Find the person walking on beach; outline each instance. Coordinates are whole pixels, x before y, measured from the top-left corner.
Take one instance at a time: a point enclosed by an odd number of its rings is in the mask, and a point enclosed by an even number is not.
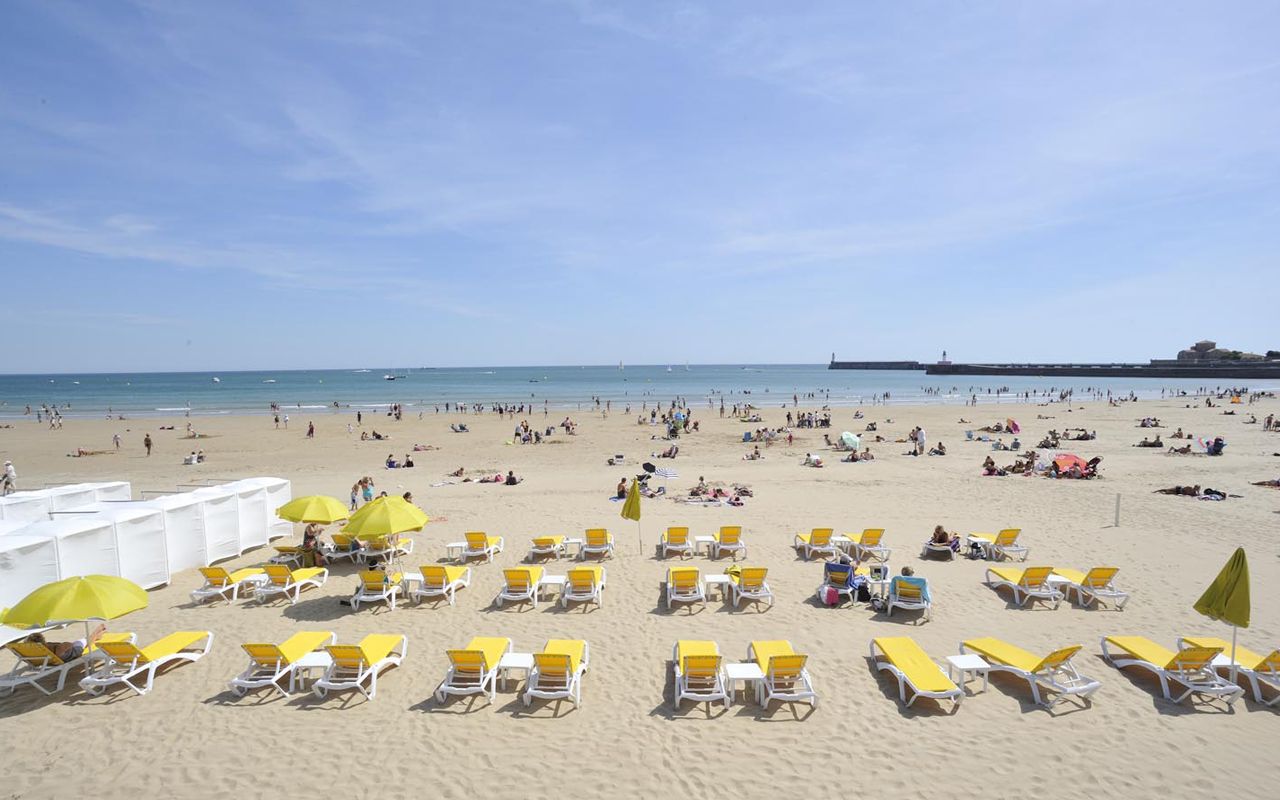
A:
[[[280,418],[279,414],[274,414],[274,423],[275,429],[279,429],[280,425]]]
[[[121,437],[119,433],[115,433],[112,438],[114,446],[117,451],[120,449],[121,443]]]
[[[286,413],[283,417],[283,424],[285,429],[287,430],[288,429],[289,417]]]
[[[16,490],[16,471],[11,461],[6,460],[4,465],[3,484],[3,495],[8,495]]]
[[[358,500],[361,488],[361,482],[358,481],[357,483],[353,485],[350,495],[350,510],[356,510],[358,505]]]
[[[149,457],[151,454],[153,442],[149,433],[144,435],[144,446],[146,451],[146,455]]]
[[[309,422],[307,431],[306,438],[313,439],[315,434],[315,428],[313,422]]]

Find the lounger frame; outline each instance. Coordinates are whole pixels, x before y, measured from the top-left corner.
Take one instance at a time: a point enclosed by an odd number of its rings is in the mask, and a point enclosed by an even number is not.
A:
[[[179,662],[196,662],[208,653],[213,640],[213,632],[205,631],[203,637],[182,650],[162,656],[156,659],[143,662],[136,657],[127,662],[114,660],[107,652],[106,662],[79,682],[80,687],[90,695],[101,695],[108,687],[118,684],[123,684],[140,696],[151,692],[156,673],[160,668]],[[136,679],[143,675],[144,681],[139,685]]]
[[[869,657],[880,671],[888,671],[898,682],[900,700],[909,708],[918,698],[923,697],[939,700],[949,700],[953,702],[952,714],[957,710],[965,696],[963,688],[958,686],[952,690],[940,691],[928,691],[919,689],[906,674],[893,664],[878,646],[876,640],[872,639],[869,644]],[[912,697],[908,700],[906,694],[906,687],[912,688]],[[942,667],[937,668],[942,672]]]
[[[1154,673],[1159,679],[1163,697],[1176,704],[1193,695],[1198,695],[1223,699],[1229,708],[1244,692],[1244,688],[1228,681],[1219,676],[1212,665],[1192,670],[1172,670],[1142,659],[1121,649],[1124,655],[1112,653],[1108,645],[1108,638],[1104,636],[1101,640],[1101,648],[1105,659],[1119,670],[1129,666],[1140,667]],[[1172,693],[1171,681],[1184,686],[1184,691],[1175,698]]]

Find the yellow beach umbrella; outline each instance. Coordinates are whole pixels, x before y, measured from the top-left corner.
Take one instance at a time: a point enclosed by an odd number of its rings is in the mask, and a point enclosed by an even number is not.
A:
[[[341,501],[329,496],[313,495],[295,499],[277,508],[276,513],[279,518],[293,522],[329,524],[350,517],[347,508]]]
[[[375,538],[404,532],[420,530],[429,521],[429,517],[420,509],[399,497],[388,496],[373,500],[351,515],[342,532],[362,538]]]
[[[133,582],[121,577],[98,575],[88,575],[69,578],[43,586],[29,594],[5,613],[2,622],[8,625],[40,626],[52,621],[81,621],[93,618],[113,619],[146,607],[149,601],[145,590]]]
[[[1237,669],[1235,662],[1237,633],[1239,628],[1249,626],[1251,611],[1249,577],[1247,558],[1243,548],[1237,548],[1222,570],[1194,605],[1195,610],[1212,619],[1224,622],[1232,626],[1232,681],[1236,679]]]
[[[641,518],[641,498],[638,480],[633,479],[621,511],[621,517],[637,521],[637,534],[641,552],[643,553],[643,544],[642,535],[639,523]]]

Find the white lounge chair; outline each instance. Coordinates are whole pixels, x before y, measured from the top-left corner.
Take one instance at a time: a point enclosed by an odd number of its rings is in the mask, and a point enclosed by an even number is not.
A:
[[[456,592],[460,589],[469,586],[472,576],[471,567],[435,565],[423,565],[420,570],[422,577],[421,585],[410,592],[410,598],[419,602],[424,599],[443,597],[451,606],[455,604]]]
[[[331,691],[358,690],[370,700],[375,697],[377,680],[380,673],[388,668],[400,665],[407,651],[407,637],[403,635],[372,634],[364,637],[358,645],[328,645],[326,649],[333,660],[323,677],[314,683],[313,692],[319,697],[324,697]]]
[[[451,663],[445,677],[435,692],[436,702],[443,702],[448,695],[486,694],[491,702],[496,699],[496,681],[501,658],[512,650],[511,638],[487,637],[473,637],[465,648],[446,651]]]
[[[954,560],[956,554],[949,543],[945,544],[935,542],[931,539],[924,542],[922,548],[920,555],[921,558],[926,558],[932,555],[944,556],[947,560]]]
[[[291,570],[282,565],[266,565],[264,569],[269,579],[268,581],[255,587],[255,596],[261,603],[282,594],[292,604],[296,604],[303,589],[310,587],[317,588],[323,586],[328,576],[327,568],[307,568]]]
[[[1252,688],[1255,701],[1266,706],[1273,707],[1280,703],[1280,649],[1274,650],[1265,657],[1237,645],[1234,649],[1235,663],[1231,661],[1232,649],[1231,643],[1216,637],[1196,637],[1181,638],[1179,646],[1208,647],[1221,648],[1223,652],[1212,661],[1212,666],[1225,677],[1229,676],[1234,665],[1236,673],[1248,679]],[[1263,686],[1268,686],[1275,694],[1269,701],[1264,697]]]
[[[964,697],[964,693],[938,665],[932,661],[913,639],[906,637],[882,637],[871,640],[869,648],[870,657],[879,671],[889,671],[898,680],[900,700],[909,707],[920,697],[953,701],[952,714],[958,708]],[[909,701],[906,696],[907,686],[912,689],[912,696]]]
[[[891,549],[882,545],[881,542],[885,529],[877,528],[869,528],[864,530],[856,538],[850,534],[852,555],[855,561],[863,561],[872,560],[882,562],[887,562],[891,554]]]
[[[381,559],[389,560],[398,557],[411,554],[414,548],[414,540],[410,536],[396,534],[371,538],[359,554],[359,558],[367,564],[374,563]]]
[[[739,554],[745,556],[747,551],[745,543],[741,539],[741,526],[722,526],[717,533],[713,535],[713,540],[710,546],[710,554],[713,559],[718,559],[725,553],[731,553],[736,561]]]
[[[1042,658],[992,636],[964,641],[959,648],[961,653],[972,652],[981,656],[989,665],[990,670],[1006,672],[1027,680],[1035,703],[1050,708],[1069,697],[1087,699],[1101,687],[1100,681],[1081,675],[1073,663],[1073,658],[1083,648],[1078,645],[1057,649]],[[1042,689],[1057,694],[1052,700],[1046,700]]]
[[[92,665],[103,662],[107,657],[99,648],[99,643],[110,642],[134,643],[135,639],[134,633],[104,633],[97,642],[90,644],[78,658],[65,661],[61,659],[44,643],[21,640],[10,643],[7,647],[18,658],[13,668],[0,677],[0,696],[8,696],[21,686],[28,684],[47,696],[62,690],[71,671],[81,667],[88,674]],[[51,678],[56,678],[53,689],[46,688],[41,682]]]
[[[540,595],[544,571],[540,566],[511,568],[503,570],[504,578],[504,586],[495,598],[495,605],[500,608],[504,601],[517,602],[530,602],[536,610]]]
[[[613,536],[606,529],[598,528],[596,529],[586,529],[584,536],[584,542],[579,549],[578,559],[584,559],[589,555],[599,556],[603,558],[612,557],[614,549],[614,543]]]
[[[731,705],[731,699],[727,690],[722,660],[717,644],[713,641],[679,640],[673,647],[674,707],[678,710],[682,700],[688,699],[697,702],[709,702],[722,701],[726,709]]]
[[[1081,605],[1086,606],[1096,602],[1100,605],[1109,600],[1117,610],[1122,610],[1129,599],[1130,594],[1115,587],[1113,580],[1119,569],[1114,567],[1094,567],[1084,574],[1076,570],[1057,568],[1052,571],[1054,576],[1064,579],[1059,585],[1068,598],[1075,593]]]
[[[602,595],[606,584],[607,576],[605,567],[601,565],[593,565],[572,568],[568,570],[565,582],[561,590],[560,603],[561,607],[567,607],[569,602],[594,602],[597,607],[602,607]]]
[[[923,612],[922,620],[929,621],[931,613],[931,595],[927,581],[922,578],[898,575],[893,577],[890,583],[886,604],[887,616],[891,616],[895,608],[907,610],[918,610]]]
[[[772,641],[753,641],[749,646],[748,659],[756,662],[764,677],[757,684],[757,702],[765,708],[774,699],[786,702],[806,701],[815,708],[818,701],[807,668],[807,656],[795,653],[790,641],[776,640]]]
[[[230,573],[223,567],[201,567],[199,570],[205,579],[204,585],[190,593],[193,602],[201,602],[213,598],[221,598],[230,602],[236,601],[242,588],[248,587],[251,592],[253,587],[267,580],[266,571],[257,567],[240,569]]]
[[[1028,600],[1035,599],[1051,601],[1055,610],[1064,596],[1047,580],[1053,571],[1053,567],[1030,567],[1023,569],[1004,567],[989,567],[986,572],[985,582],[992,588],[1008,587],[1012,590],[1015,603],[1025,606]]]
[[[704,608],[707,604],[704,584],[699,570],[695,567],[672,567],[668,569],[665,591],[665,605],[669,610],[676,602],[701,602]]]
[[[354,562],[364,552],[360,545],[358,538],[350,535],[334,533],[332,537],[332,547],[325,550],[325,557],[330,563],[346,559]]]
[[[583,640],[552,640],[547,641],[542,652],[534,654],[534,664],[527,681],[526,689],[521,699],[525,706],[530,706],[533,698],[550,699],[570,699],[576,709],[581,704],[581,679],[589,665],[589,644]]]
[[[397,598],[402,591],[402,581],[403,577],[401,573],[389,573],[382,570],[364,570],[359,573],[357,589],[350,599],[351,610],[358,610],[361,603],[386,602],[391,610],[395,610]]]
[[[815,554],[834,558],[837,554],[839,548],[832,542],[833,528],[814,528],[810,533],[797,533],[794,538],[794,546],[798,551],[802,551],[806,560],[811,559]]]
[[[739,567],[735,566],[725,570],[730,579],[729,586],[734,607],[738,608],[742,600],[764,601],[770,608],[773,604],[773,594],[766,580],[768,569],[763,567]]]
[[[671,552],[682,556],[691,556],[693,552],[693,547],[689,537],[689,528],[684,526],[668,527],[661,540],[661,550],[663,559]]]
[[[536,537],[531,540],[531,546],[528,552],[528,560],[532,561],[542,557],[560,558],[566,554],[566,537],[561,535],[545,536]]]
[[[302,547],[297,545],[275,545],[276,554],[269,559],[269,563],[278,564],[283,564],[289,566],[301,566],[303,555]]]
[[[988,560],[1011,559],[1016,556],[1022,561],[1026,561],[1028,554],[1028,548],[1017,543],[1021,529],[1002,529],[998,534],[974,533],[968,535],[967,541],[971,543],[978,543],[983,549]]]
[[[241,646],[249,657],[249,665],[229,683],[230,688],[237,696],[242,696],[252,689],[270,687],[287,696],[296,690],[300,670],[329,666],[330,659],[324,647],[336,641],[335,633],[331,632],[302,631],[294,634],[279,645],[266,643],[248,643]],[[288,678],[288,689],[280,683]]]
[[[1129,666],[1138,666],[1154,673],[1159,679],[1163,696],[1176,704],[1193,695],[1224,699],[1229,707],[1244,693],[1243,688],[1224,679],[1215,672],[1213,662],[1223,651],[1218,647],[1184,647],[1175,653],[1144,637],[1138,636],[1111,636],[1101,638],[1103,656],[1116,667],[1122,669]],[[1172,694],[1170,682],[1179,683],[1185,690],[1175,698]]]
[[[177,662],[195,662],[207,654],[211,646],[213,635],[211,631],[185,631],[171,634],[143,648],[138,648],[133,642],[108,642],[99,644],[99,649],[109,658],[104,664],[79,682],[80,688],[92,695],[100,694],[110,687],[121,683],[141,696],[151,691],[156,671],[160,668]],[[140,675],[145,679],[140,684],[136,681]]]
[[[465,546],[458,559],[460,563],[473,558],[482,558],[487,562],[492,561],[492,556],[504,550],[504,539],[500,536],[490,536],[483,532],[475,531],[465,532]]]

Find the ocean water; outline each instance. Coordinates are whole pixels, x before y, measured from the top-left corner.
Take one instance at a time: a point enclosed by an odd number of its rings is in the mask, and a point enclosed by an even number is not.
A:
[[[1203,381],[1142,378],[1047,378],[956,376],[928,376],[918,371],[828,370],[825,365],[675,365],[519,367],[218,372],[112,374],[0,375],[0,418],[23,417],[25,407],[57,406],[66,418],[122,414],[127,417],[269,413],[270,403],[280,403],[282,410],[315,414],[384,409],[397,402],[413,413],[455,403],[529,403],[564,410],[590,407],[596,398],[612,402],[614,410],[682,397],[693,407],[748,402],[761,407],[780,407],[799,395],[801,407],[870,405],[873,397],[889,392],[891,404],[930,402],[963,403],[976,393],[982,402],[1018,402],[1014,394],[1029,391],[1046,396],[1071,388],[1083,400],[1088,390],[1159,398],[1161,390],[1194,393],[1203,387]]]

